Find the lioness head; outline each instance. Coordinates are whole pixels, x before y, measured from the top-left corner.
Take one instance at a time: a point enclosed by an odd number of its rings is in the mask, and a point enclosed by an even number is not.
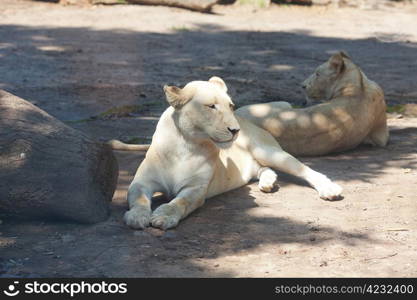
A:
[[[349,57],[345,52],[341,51],[331,56],[328,61],[319,66],[312,75],[309,76],[302,84],[302,86],[305,90],[307,103],[309,103],[313,100],[320,101],[318,100],[328,101],[335,97],[341,82],[346,86],[348,84],[355,85],[360,85],[360,82],[354,82],[355,80],[359,80],[361,75],[358,67],[352,63]]]
[[[213,77],[208,81],[193,81],[189,83],[182,89],[175,86],[164,86],[167,101],[175,110],[175,115],[177,125],[183,134],[199,139],[210,139],[218,145],[230,143],[237,137],[240,127],[233,113],[234,104],[228,94],[226,85],[222,79],[218,77]]]

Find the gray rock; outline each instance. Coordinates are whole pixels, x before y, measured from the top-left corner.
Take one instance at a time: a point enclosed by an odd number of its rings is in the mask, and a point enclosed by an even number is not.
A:
[[[109,213],[109,205],[116,187],[118,174],[118,164],[112,151],[107,145],[94,141],[82,133],[71,128],[25,100],[4,91],[0,90],[0,212],[24,217],[65,219],[80,222],[93,223],[105,220]]]
[[[65,243],[71,243],[75,241],[76,241],[76,237],[70,234],[65,234],[61,236],[62,242]]]

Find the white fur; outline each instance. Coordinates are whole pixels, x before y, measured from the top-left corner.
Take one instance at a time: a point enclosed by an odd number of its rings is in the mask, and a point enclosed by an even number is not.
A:
[[[280,170],[307,180],[319,193],[321,198],[332,199],[340,196],[341,188],[319,173],[312,170],[284,151],[268,132],[243,119],[235,117],[232,109],[233,103],[227,94],[224,82],[218,77],[209,81],[195,81],[188,84],[182,89],[165,86],[168,101],[173,105],[164,112],[159,121],[150,147],[129,188],[128,199],[130,209],[125,215],[125,222],[132,228],[144,228],[150,225],[164,229],[175,227],[179,221],[204,204],[205,199],[245,185],[251,180],[259,178],[259,188],[265,192],[271,192],[276,182],[276,174],[272,169]],[[156,192],[161,192],[173,199],[168,203],[160,206],[152,214],[151,209],[151,197]],[[240,133],[233,135],[230,131],[240,129]]]

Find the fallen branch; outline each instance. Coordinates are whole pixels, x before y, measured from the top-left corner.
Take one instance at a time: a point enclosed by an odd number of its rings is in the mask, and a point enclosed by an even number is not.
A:
[[[365,261],[376,260],[385,259],[396,256],[398,253],[395,253],[387,256],[375,258],[369,258],[363,260]]]

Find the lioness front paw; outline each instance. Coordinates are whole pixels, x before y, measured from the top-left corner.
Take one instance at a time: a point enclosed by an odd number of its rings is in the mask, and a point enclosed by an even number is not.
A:
[[[125,213],[124,218],[125,223],[130,227],[136,229],[143,229],[149,226],[151,215],[151,211],[147,209],[143,209],[133,208],[131,209]]]
[[[181,218],[180,214],[179,214],[177,209],[172,205],[168,204],[164,204],[160,206],[153,212],[151,219],[151,223],[153,227],[156,227],[161,229],[164,230],[177,226]]]

